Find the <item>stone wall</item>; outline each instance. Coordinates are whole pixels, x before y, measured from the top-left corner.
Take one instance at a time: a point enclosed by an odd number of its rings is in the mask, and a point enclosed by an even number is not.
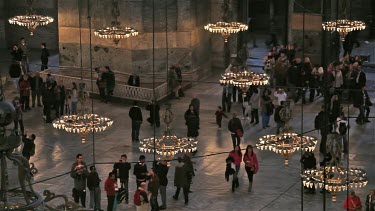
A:
[[[57,32],[58,34],[57,13],[57,0],[35,0],[33,4],[33,8],[36,14],[47,15],[52,17],[55,19],[54,22],[46,26],[38,26],[35,31],[33,36],[30,36],[30,34],[26,27],[22,27],[17,25],[10,25],[7,19],[16,15],[21,15],[26,14],[27,6],[26,8],[25,0],[3,0],[4,4],[4,8],[2,13],[0,13],[0,17],[4,16],[6,18],[5,22],[5,26],[6,42],[7,47],[11,47],[15,43],[19,43],[21,37],[26,38],[30,48],[35,48],[39,49],[42,42],[46,43],[48,48],[52,50],[58,49],[58,39]],[[4,34],[0,32],[0,42]],[[1,22],[1,18],[0,20],[0,31],[1,29]]]
[[[157,0],[155,4],[155,71],[159,73],[166,73],[167,67],[172,64],[179,63],[187,70],[193,69],[197,67],[203,67],[204,70],[210,70],[209,39],[209,35],[204,31],[203,26],[208,21],[205,14],[210,10],[210,5],[208,1],[190,0],[166,0]],[[111,12],[112,6],[109,0],[94,1],[90,6],[92,21],[92,46],[93,66],[110,65],[112,69],[126,73],[136,72],[140,74],[152,72],[153,59],[152,55],[153,43],[152,0],[119,1],[120,15],[118,19],[123,27],[127,26],[131,26],[139,31],[139,36],[121,40],[119,44],[115,45],[111,40],[101,39],[93,35],[94,30],[110,25],[112,18]],[[59,13],[59,39],[60,65],[67,66],[80,66],[81,62],[80,43],[82,43],[82,66],[89,67],[89,29],[87,18],[87,4],[80,5],[77,0],[65,0],[63,1],[58,1]],[[166,58],[167,54],[166,45],[168,45],[168,62]],[[166,13],[168,18],[168,25],[166,28]],[[167,14],[164,7],[167,6]],[[166,43],[166,35],[169,37]]]

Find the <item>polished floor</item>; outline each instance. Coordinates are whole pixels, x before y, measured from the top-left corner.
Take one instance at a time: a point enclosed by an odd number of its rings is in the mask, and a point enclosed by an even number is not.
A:
[[[193,181],[189,204],[185,206],[182,197],[178,202],[171,198],[175,189],[173,185],[174,165],[173,161],[168,175],[169,183],[167,189],[167,202],[168,210],[200,210],[204,211],[229,210],[273,211],[278,210],[288,211],[295,210],[314,210],[323,210],[323,195],[318,192],[314,194],[301,194],[300,165],[299,161],[300,157],[299,151],[291,157],[289,166],[285,167],[281,156],[271,152],[255,150],[258,156],[260,170],[254,177],[253,192],[247,193],[247,187],[248,183],[243,164],[239,173],[240,183],[240,188],[233,193],[231,191],[231,184],[224,179],[226,153],[218,155],[194,159],[196,171],[196,175]],[[136,161],[141,154],[138,149],[139,143],[131,143],[131,135],[130,120],[128,116],[130,105],[118,104],[104,104],[94,99],[94,112],[114,119],[114,125],[104,132],[95,134],[95,149],[93,150],[93,136],[88,136],[86,144],[82,144],[78,135],[71,134],[53,128],[51,124],[44,123],[42,117],[42,108],[34,108],[24,114],[25,129],[28,134],[35,133],[37,137],[36,142],[36,155],[30,159],[35,164],[39,171],[34,178],[34,188],[40,193],[47,189],[59,194],[65,194],[70,198],[73,185],[73,180],[68,173],[77,153],[83,153],[84,161],[89,164],[95,160],[99,174],[103,180],[102,189],[102,209],[106,209],[106,197],[103,186],[105,180],[112,167],[109,163],[117,161],[121,154],[127,153],[129,161]],[[200,119],[200,131],[197,156],[230,151],[232,147],[230,134],[226,128],[228,120],[224,119],[222,131],[217,130],[214,114],[217,106],[221,104],[221,85],[205,82],[218,82],[218,74],[196,84],[186,92],[186,96],[178,100],[170,100],[175,117],[173,128],[178,137],[186,135],[187,130],[183,119],[183,115],[193,95],[197,96],[201,102]],[[375,147],[375,119],[365,125],[358,125],[351,118],[350,137],[350,153],[348,157],[350,166],[364,168],[368,174],[369,184],[364,188],[355,190],[364,204],[365,196],[374,187],[375,169],[371,166],[375,161],[374,151]],[[317,98],[314,103],[303,105],[303,111],[300,103],[293,105],[294,112],[292,124],[296,132],[301,132],[301,122],[303,122],[303,132],[313,129],[314,119],[322,102],[322,98]],[[272,117],[270,128],[262,129],[261,125],[253,125],[243,120],[245,134],[241,141],[242,149],[248,144],[254,145],[261,136],[276,132],[275,124]],[[343,210],[343,202],[346,196],[346,191],[338,194],[336,203],[332,203],[329,194],[326,198],[326,210]],[[135,187],[135,180],[133,175],[130,180],[130,205],[120,204],[117,210],[135,210],[132,200]],[[153,136],[153,129],[146,121],[142,124],[140,137],[145,138]],[[252,56],[262,58],[265,51],[263,47],[252,50]],[[11,99],[14,95],[10,82],[6,86],[6,98]],[[367,73],[370,84],[374,84],[375,75],[370,69]],[[240,103],[234,103],[233,111],[242,112]],[[350,116],[357,116],[357,110],[349,106]],[[309,135],[321,138],[317,131],[313,131]],[[157,137],[161,134],[164,124],[156,131]],[[153,154],[145,154],[149,162],[153,159]],[[148,112],[142,108],[144,119],[148,118]],[[318,147],[314,154],[319,158]],[[370,96],[375,97],[375,93],[370,90]]]

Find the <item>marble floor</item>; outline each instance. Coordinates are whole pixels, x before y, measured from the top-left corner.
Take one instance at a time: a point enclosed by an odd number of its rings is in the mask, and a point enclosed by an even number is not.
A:
[[[240,188],[233,193],[231,191],[231,184],[224,179],[226,153],[198,158],[194,158],[196,171],[196,175],[193,181],[189,204],[185,206],[182,199],[176,201],[172,198],[175,188],[173,184],[175,162],[173,162],[168,175],[169,183],[167,189],[167,202],[168,210],[194,210],[211,211],[232,210],[269,211],[280,210],[284,211],[301,210],[302,205],[304,210],[323,210],[323,195],[318,192],[314,194],[301,194],[300,165],[299,161],[300,157],[299,152],[292,156],[288,167],[284,167],[282,157],[272,152],[261,151],[256,149],[261,170],[254,177],[253,192],[247,193],[248,182],[243,164],[239,173]],[[104,180],[112,169],[113,163],[119,159],[121,154],[127,154],[129,161],[135,162],[141,154],[138,148],[139,144],[131,141],[131,135],[130,120],[128,116],[130,105],[122,104],[104,104],[94,99],[94,112],[114,119],[114,125],[104,132],[95,134],[95,148],[93,149],[93,136],[88,136],[86,144],[82,144],[78,135],[71,134],[53,128],[51,124],[44,123],[42,117],[42,108],[35,108],[24,114],[25,129],[28,134],[35,133],[37,137],[36,142],[36,155],[30,159],[35,164],[39,171],[34,177],[34,189],[40,193],[47,189],[60,194],[65,194],[70,197],[73,184],[73,180],[68,173],[77,153],[82,153],[87,164],[93,163],[94,155],[100,177]],[[186,135],[187,130],[183,119],[183,115],[193,95],[197,96],[201,102],[200,119],[200,131],[197,156],[209,155],[215,153],[231,151],[232,145],[230,134],[226,128],[228,120],[224,119],[223,130],[219,131],[216,126],[214,112],[221,103],[221,86],[210,82],[218,82],[219,75],[214,75],[203,81],[195,83],[192,88],[186,91],[186,96],[178,100],[170,100],[175,117],[173,128],[178,137]],[[369,183],[365,188],[355,189],[363,202],[368,191],[374,188],[375,169],[372,165],[375,160],[375,119],[370,123],[363,125],[358,125],[351,118],[350,137],[350,155],[344,158],[349,160],[349,166],[362,168],[367,171]],[[292,105],[294,114],[292,125],[297,133],[301,131],[301,122],[303,122],[303,131],[313,130],[314,124],[314,119],[322,103],[322,98],[317,98],[313,103],[305,105],[298,104]],[[243,120],[245,134],[241,141],[242,149],[248,144],[254,145],[261,136],[276,132],[275,124],[272,117],[270,128],[262,129],[261,125],[253,125]],[[346,196],[346,191],[338,194],[336,203],[332,203],[330,195],[326,196],[326,210],[334,211],[343,210],[343,202]],[[132,199],[135,188],[135,179],[132,175],[129,182],[130,186],[130,205],[120,204],[117,210],[135,210]],[[153,137],[153,128],[144,122],[141,127],[141,138]],[[13,89],[10,83],[5,86],[6,99],[14,98]],[[369,84],[374,84],[375,74],[368,69]],[[102,209],[106,208],[106,196],[102,186]],[[241,113],[241,104],[234,102],[233,111]],[[264,50],[256,49],[252,53],[260,52],[253,57],[262,58]],[[349,106],[350,116],[357,116],[357,110]],[[317,130],[307,134],[320,138]],[[163,130],[164,124],[156,132],[156,136],[160,135]],[[144,119],[148,118],[148,112],[142,108]],[[146,159],[151,162],[153,154],[146,154]],[[370,96],[375,97],[374,90],[370,90]],[[319,158],[318,147],[314,154]]]

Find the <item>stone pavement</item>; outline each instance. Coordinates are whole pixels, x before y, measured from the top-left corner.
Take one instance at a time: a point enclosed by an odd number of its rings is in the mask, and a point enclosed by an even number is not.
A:
[[[284,166],[282,157],[274,153],[254,149],[258,156],[260,170],[254,177],[253,193],[247,193],[247,177],[242,163],[239,175],[240,187],[235,193],[231,193],[231,184],[224,179],[226,153],[219,155],[195,159],[196,176],[193,181],[189,204],[185,206],[181,196],[179,202],[171,199],[175,189],[173,185],[174,169],[173,161],[168,175],[167,200],[168,210],[200,210],[204,211],[217,210],[257,210],[270,211],[277,210],[288,211],[301,209],[302,197],[304,210],[323,210],[323,196],[318,192],[313,195],[301,195],[299,152],[295,153],[290,159],[288,168]],[[44,124],[42,117],[42,108],[35,108],[24,114],[25,129],[29,135],[34,132],[37,136],[36,145],[36,155],[30,159],[40,171],[34,178],[35,182],[34,189],[40,193],[47,189],[59,194],[65,194],[71,198],[73,179],[68,175],[45,181],[43,180],[69,172],[71,166],[77,153],[82,153],[87,164],[93,163],[93,146],[92,135],[88,136],[86,144],[81,144],[80,137],[60,130],[54,129],[51,124]],[[232,147],[230,134],[226,128],[228,120],[224,119],[222,132],[216,129],[214,112],[221,103],[221,88],[219,84],[209,83],[219,81],[217,75],[195,84],[186,93],[186,97],[176,100],[170,100],[176,118],[172,128],[178,136],[186,135],[187,130],[183,119],[183,115],[194,93],[201,101],[199,141],[197,156],[220,152],[230,151]],[[129,161],[136,161],[140,154],[137,143],[131,143],[131,122],[128,116],[130,105],[118,104],[104,104],[94,99],[94,112],[114,119],[114,125],[105,132],[95,134],[95,158],[97,163],[117,162],[121,154],[126,153]],[[374,151],[375,147],[375,120],[368,124],[359,126],[351,118],[349,166],[364,168],[368,174],[369,184],[364,188],[355,190],[364,204],[365,195],[374,187],[375,169],[371,166],[375,159]],[[303,132],[313,129],[314,120],[323,99],[318,98],[314,103],[303,105],[303,116],[301,104],[293,105],[294,111],[294,118],[291,124],[297,133],[301,131],[301,125],[303,121]],[[261,136],[276,132],[276,125],[271,117],[271,127],[263,130],[260,124],[255,126],[243,121],[245,134],[241,141],[242,149],[248,144],[254,145]],[[106,209],[106,197],[103,186],[105,178],[112,169],[112,164],[97,164],[97,169],[102,179],[102,209]],[[327,210],[334,211],[343,210],[343,202],[346,196],[346,191],[338,194],[336,203],[332,203],[329,195],[327,195]],[[132,175],[129,181],[130,187],[130,205],[120,204],[117,210],[135,210],[133,203],[133,195],[135,188],[135,180]],[[145,138],[153,136],[153,129],[146,121],[142,124],[140,138]],[[14,95],[10,82],[6,87],[6,98],[11,100]],[[234,103],[233,110],[241,114],[241,107],[240,103]],[[350,116],[357,116],[357,110],[349,106]],[[160,129],[156,129],[156,136],[160,135],[164,127],[163,123]],[[313,131],[309,135],[321,138],[317,131]],[[142,108],[144,120],[148,117],[148,112]],[[153,159],[153,154],[146,154],[148,162]],[[260,50],[258,55],[252,56],[262,58],[261,52],[266,50]],[[374,78],[374,74],[368,72],[368,78]],[[318,147],[314,154],[319,158]],[[375,97],[371,90],[370,95]],[[87,204],[90,199],[87,195]],[[260,44],[260,48],[265,47]]]

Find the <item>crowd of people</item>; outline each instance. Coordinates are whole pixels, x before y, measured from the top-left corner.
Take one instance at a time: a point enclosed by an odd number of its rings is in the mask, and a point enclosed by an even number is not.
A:
[[[169,169],[168,161],[162,160],[152,162],[152,166],[150,170],[147,165],[145,156],[141,155],[138,162],[133,165],[133,175],[135,176],[136,186],[133,197],[133,201],[138,211],[148,211],[150,206],[153,211],[167,209],[167,193],[166,189],[169,182],[167,177]],[[95,166],[88,167],[84,161],[82,154],[77,154],[76,159],[72,166],[70,175],[74,180],[74,186],[72,191],[72,195],[76,203],[80,203],[84,207],[86,207],[86,189],[88,189],[90,194],[90,208],[96,211],[102,210],[100,202],[101,196],[101,190],[100,185],[102,180],[96,170]],[[128,204],[130,196],[129,193],[129,180],[132,167],[131,163],[127,162],[127,154],[122,154],[120,160],[114,163],[113,170],[108,173],[108,177],[104,183],[104,188],[107,198],[107,211],[111,211],[116,210],[117,205],[123,203]],[[192,183],[192,180],[195,175],[194,163],[190,157],[190,153],[185,153],[183,157],[178,157],[178,163],[175,167],[174,180],[174,184],[176,191],[172,198],[177,201],[182,188],[183,191],[185,204],[188,204],[189,200],[190,187]],[[159,192],[161,196],[161,204],[159,207],[158,198]]]

